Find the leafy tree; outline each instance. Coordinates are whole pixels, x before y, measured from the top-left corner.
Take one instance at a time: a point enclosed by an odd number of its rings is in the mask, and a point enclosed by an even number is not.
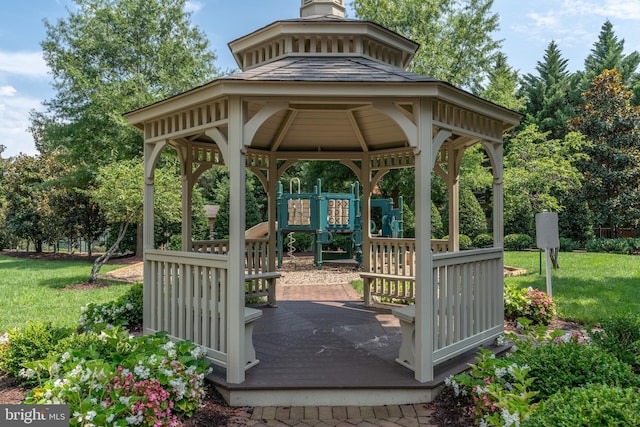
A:
[[[36,252],[41,252],[44,242],[56,242],[61,235],[59,226],[51,205],[51,196],[47,188],[47,182],[53,177],[60,175],[63,170],[62,166],[56,159],[54,154],[33,157],[22,154],[9,160],[5,171],[6,193],[6,211],[5,209],[7,231],[15,237],[25,239],[34,243]]]
[[[571,133],[561,140],[548,139],[550,132],[542,132],[533,124],[527,126],[510,141],[509,150],[504,159],[504,221],[506,234],[522,233],[532,236],[535,229],[535,214],[544,210],[559,212],[565,207],[560,203],[559,196],[580,187],[580,175],[574,164],[577,152],[582,144],[581,134]]]
[[[140,159],[131,159],[99,167],[96,187],[88,191],[92,201],[98,205],[110,225],[119,227],[118,236],[112,246],[102,255],[95,260],[88,282],[95,282],[102,266],[117,250],[130,225],[142,222],[143,206],[144,177],[143,164]],[[181,180],[172,168],[155,168],[155,214],[160,223],[165,222],[179,222],[181,218]]]
[[[593,214],[595,224],[612,229],[615,236],[619,227],[637,226],[640,216],[640,192],[638,184],[640,180],[640,107],[631,106],[632,92],[625,88],[622,75],[614,70],[605,70],[602,74],[594,79],[590,91],[584,93],[584,104],[580,106],[579,115],[569,123],[571,128],[584,134],[587,142],[582,149],[586,157],[577,163],[584,176],[583,187],[584,195]]]
[[[546,49],[543,62],[538,61],[536,67],[537,74],[526,74],[523,78],[521,91],[526,100],[525,106],[526,118],[522,125],[535,124],[541,132],[550,132],[551,137],[557,139],[563,138],[568,132],[567,121],[575,115],[573,106],[569,101],[569,91],[571,83],[571,75],[567,69],[567,60],[563,58],[557,44],[553,40]]]
[[[202,32],[190,23],[190,14],[184,11],[186,0],[74,0],[76,6],[70,9],[69,16],[54,23],[45,20],[46,37],[42,44],[44,58],[51,71],[56,95],[43,103],[48,109],[43,113],[32,112],[32,128],[38,150],[45,152],[64,147],[64,152],[79,169],[88,169],[93,174],[98,166],[140,155],[142,150],[142,135],[125,123],[121,114],[189,89],[208,80],[217,73],[213,63],[216,57],[208,48],[208,41]]]
[[[493,67],[488,70],[488,83],[485,89],[477,88],[476,92],[479,96],[496,104],[515,111],[523,111],[525,106],[525,100],[518,92],[519,73],[508,65],[506,56],[502,53],[497,53]]]
[[[361,19],[372,21],[421,44],[410,68],[411,71],[436,78],[461,87],[472,88],[480,85],[486,78],[500,48],[500,42],[495,40],[490,35],[499,28],[499,16],[490,11],[494,0],[354,0],[352,5],[357,16]]]

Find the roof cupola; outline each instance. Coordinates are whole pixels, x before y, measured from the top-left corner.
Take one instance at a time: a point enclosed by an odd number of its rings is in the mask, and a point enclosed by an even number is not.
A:
[[[300,17],[303,18],[313,16],[324,16],[331,15],[343,18],[345,17],[345,7],[344,0],[301,0]]]

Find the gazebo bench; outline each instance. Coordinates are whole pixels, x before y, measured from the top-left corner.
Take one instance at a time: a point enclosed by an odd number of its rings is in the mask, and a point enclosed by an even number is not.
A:
[[[276,280],[281,277],[281,273],[275,272],[266,272],[251,274],[245,274],[245,299],[257,298],[265,296],[267,297],[267,304],[271,307],[277,307],[276,294]]]
[[[257,358],[255,348],[253,344],[253,330],[255,325],[255,321],[263,315],[261,310],[244,306],[244,325],[245,352],[246,356],[245,365],[245,370],[257,365],[260,362]]]
[[[393,309],[392,314],[399,319],[400,323],[402,339],[398,357],[394,360],[399,364],[411,370],[415,370],[415,305],[409,305]]]
[[[371,292],[371,285],[377,280],[385,280],[393,282],[411,282],[415,284],[415,276],[401,276],[390,274],[386,274],[371,272],[364,272],[359,274],[363,280],[364,302],[365,306],[371,306],[371,299],[372,295],[385,296],[392,298],[400,298],[409,300],[413,300],[414,296],[377,293],[378,292]]]

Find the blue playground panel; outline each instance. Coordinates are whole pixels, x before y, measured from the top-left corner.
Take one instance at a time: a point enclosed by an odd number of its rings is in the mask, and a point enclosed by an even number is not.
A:
[[[323,246],[332,242],[334,233],[349,234],[352,244],[344,259],[355,259],[360,264],[362,260],[362,228],[361,201],[359,197],[360,189],[357,182],[351,186],[351,193],[321,193],[321,180],[318,179],[313,193],[283,193],[283,187],[280,181],[277,185],[277,216],[278,228],[277,233],[278,267],[282,266],[284,235],[293,232],[309,233],[314,235],[314,263],[321,270],[323,262]],[[402,201],[400,197],[400,208],[393,209],[393,199],[377,199],[371,200],[371,208],[380,208],[382,213],[382,237],[402,237]]]

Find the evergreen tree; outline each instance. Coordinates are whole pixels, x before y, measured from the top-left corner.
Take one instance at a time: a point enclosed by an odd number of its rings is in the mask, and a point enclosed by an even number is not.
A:
[[[488,73],[488,83],[485,89],[480,88],[475,91],[479,96],[496,104],[515,111],[523,111],[525,104],[524,98],[518,91],[519,74],[508,65],[506,56],[502,53],[498,53],[495,63]]]
[[[571,127],[585,135],[587,142],[583,147],[583,152],[586,156],[577,163],[584,176],[583,187],[584,196],[594,217],[595,225],[611,228],[615,235],[620,227],[636,227],[640,219],[640,119],[640,107],[631,106],[632,92],[625,88],[622,75],[614,70],[605,70],[602,74],[594,79],[590,90],[584,94],[584,104],[580,106],[579,116],[570,122]]]
[[[541,132],[550,132],[551,137],[555,139],[562,139],[567,133],[567,121],[574,116],[574,109],[568,101],[571,80],[571,76],[567,69],[567,60],[563,58],[557,44],[553,40],[545,51],[543,62],[538,61],[536,67],[537,74],[527,74],[523,77],[522,86],[522,95],[526,98],[525,105],[526,118],[523,123],[523,127],[534,123]]]

